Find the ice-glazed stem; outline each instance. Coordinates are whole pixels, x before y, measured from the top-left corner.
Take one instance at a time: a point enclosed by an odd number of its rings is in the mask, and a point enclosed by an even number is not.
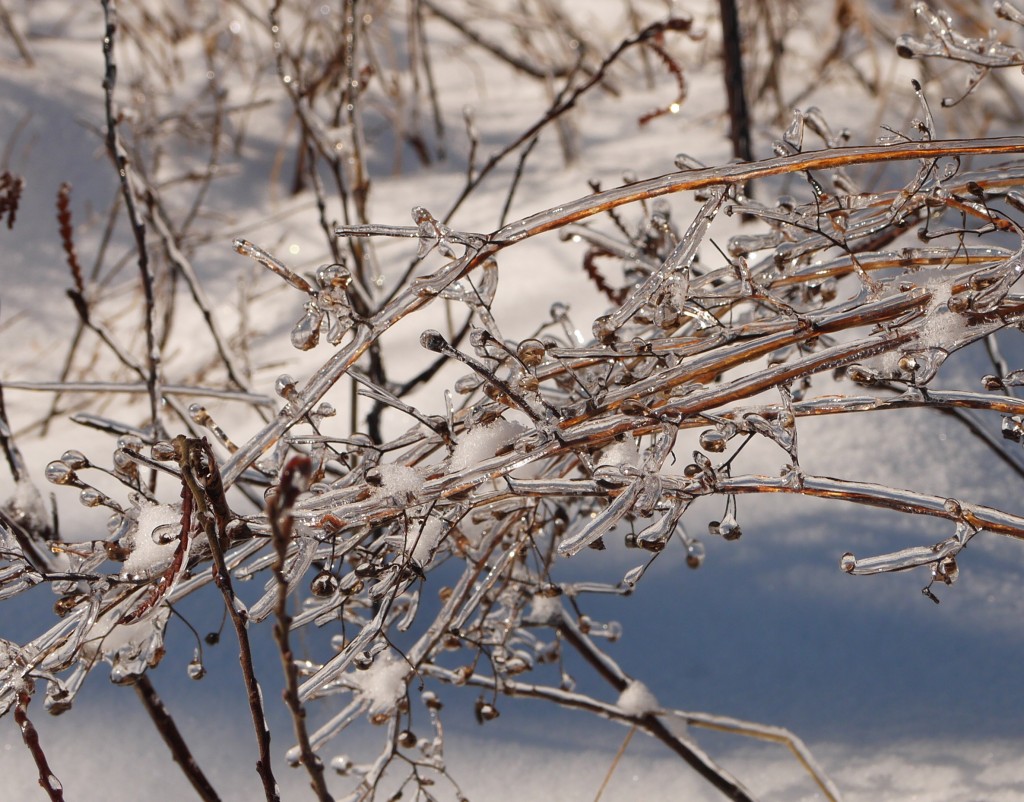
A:
[[[741,185],[760,178],[810,170],[822,170],[891,161],[984,155],[1004,155],[1024,153],[1024,137],[1001,137],[1003,138],[940,140],[868,146],[831,148],[818,151],[810,151],[748,163],[733,164],[697,170],[679,171],[633,183],[591,195],[527,217],[503,227],[491,237],[490,241],[504,245],[587,218],[632,202],[680,192],[707,189],[712,187]]]

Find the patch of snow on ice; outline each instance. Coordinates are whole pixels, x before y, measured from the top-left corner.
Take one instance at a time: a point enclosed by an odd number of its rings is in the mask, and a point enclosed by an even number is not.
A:
[[[407,536],[407,546],[411,559],[421,567],[425,567],[429,563],[433,553],[446,531],[443,523],[440,519],[431,517],[427,519],[423,525],[410,527]]]
[[[381,479],[381,486],[376,490],[374,495],[378,498],[382,497],[404,499],[408,494],[414,494],[421,489],[423,482],[423,473],[416,468],[395,463],[385,463],[376,467]]]
[[[531,599],[531,607],[528,617],[529,621],[538,625],[550,624],[559,621],[563,612],[562,603],[559,596],[550,596],[538,593],[533,595]]]
[[[451,471],[462,471],[480,462],[494,457],[498,449],[511,443],[514,439],[525,431],[525,427],[520,424],[502,419],[498,419],[489,424],[475,427],[461,437],[453,452],[450,463]]]
[[[140,512],[137,525],[132,536],[132,550],[124,564],[122,575],[143,578],[152,576],[160,572],[170,563],[178,544],[178,536],[165,543],[158,543],[153,534],[165,528],[180,527],[181,510],[171,505],[147,505]]]
[[[357,686],[360,694],[370,702],[369,714],[391,713],[406,691],[406,677],[411,668],[405,661],[396,658],[389,654],[385,653],[377,656],[371,666],[364,671],[357,671],[351,674],[351,678]]]
[[[626,465],[635,467],[639,465],[640,457],[635,440],[631,437],[627,437],[621,441],[615,443],[604,450],[599,458],[599,465],[619,466]]]
[[[616,704],[617,707],[629,715],[640,716],[658,712],[660,708],[658,701],[646,685],[635,679],[630,681],[626,688],[622,691]]]

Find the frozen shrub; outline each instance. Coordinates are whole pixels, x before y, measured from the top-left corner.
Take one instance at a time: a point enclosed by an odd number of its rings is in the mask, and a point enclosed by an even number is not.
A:
[[[404,107],[437,109],[428,56],[413,64],[375,63],[380,28],[348,14],[333,28],[280,1],[258,22],[299,134],[294,182],[313,191],[333,262],[305,277],[265,247],[239,238],[235,248],[283,280],[296,316],[282,343],[322,360],[304,379],[280,376],[273,401],[256,395],[181,243],[201,204],[172,224],[157,188],[132,159],[114,103],[119,29],[112,2],[106,2],[106,144],[118,171],[142,288],[145,352],[134,356],[102,322],[75,255],[67,188],[58,201],[61,236],[75,285],[71,295],[82,324],[107,350],[150,402],[145,421],[81,412],[77,419],[119,436],[109,469],[71,450],[46,466],[47,480],[110,512],[109,538],[69,544],[53,525],[5,420],[1,433],[17,488],[3,509],[0,599],[46,584],[57,594],[57,622],[26,644],[0,643],[0,710],[23,717],[38,683],[51,713],[69,709],[88,671],[105,661],[115,682],[136,684],[162,733],[175,726],[159,713],[147,672],[164,658],[164,635],[174,603],[214,583],[235,629],[260,753],[259,769],[268,800],[277,797],[262,699],[247,633],[266,621],[275,631],[297,743],[287,758],[306,767],[319,799],[338,781],[355,798],[373,797],[389,772],[423,796],[445,769],[440,712],[446,685],[480,688],[474,712],[481,725],[496,718],[507,697],[533,697],[626,723],[660,740],[730,799],[750,799],[744,785],[697,746],[693,729],[705,727],[787,741],[828,798],[839,795],[795,736],[775,728],[671,709],[616,664],[600,643],[623,635],[621,626],[586,614],[588,593],[631,594],[655,559],[701,567],[708,537],[742,542],[738,495],[783,492],[941,518],[947,531],[936,543],[868,557],[845,553],[836,569],[858,575],[927,567],[926,596],[959,579],[958,553],[977,535],[1024,538],[1024,518],[963,499],[809,473],[801,467],[802,420],[910,408],[985,414],[971,424],[1024,440],[1024,404],[1010,392],[1022,379],[998,358],[995,337],[1024,320],[1024,299],[1014,291],[1024,268],[1024,246],[1021,137],[940,139],[923,89],[916,84],[921,120],[875,144],[853,144],[815,108],[796,113],[768,159],[707,168],[681,154],[675,172],[590,194],[506,223],[485,234],[463,231],[417,206],[407,227],[372,223],[367,205],[366,116],[384,115],[391,135],[427,163],[445,143],[439,112],[432,134]],[[437,6],[434,13],[496,58],[562,87],[540,121],[482,167],[473,161],[457,208],[508,155],[519,156],[509,202],[537,136],[641,52],[656,54],[684,102],[684,72],[668,43],[676,35],[699,39],[692,19],[677,17],[641,26],[598,59],[575,39],[539,66]],[[587,328],[561,302],[533,316],[530,336],[510,338],[492,314],[505,252],[548,230],[562,232],[610,307]],[[173,310],[157,278],[165,268],[186,284],[217,348],[223,388],[173,385],[164,377],[164,327]],[[1019,52],[994,40],[961,37],[947,15],[917,5],[929,33],[900,39],[900,56],[966,60],[974,71],[968,91],[993,67],[1019,65]],[[564,559],[616,541],[635,552],[638,565],[613,584],[564,580]],[[327,779],[321,752],[338,753],[344,729],[363,717],[386,727],[379,759],[361,765],[342,755],[328,762],[345,780]],[[179,397],[208,392],[255,408],[262,428],[236,445],[201,403],[184,406]],[[420,320],[423,371],[402,385],[389,378],[386,331]],[[939,386],[945,360],[976,343],[989,344],[994,371],[969,388]],[[344,378],[359,388],[356,421],[343,422],[324,398]],[[380,272],[383,237],[413,240],[409,265]],[[757,439],[771,444],[777,461],[767,472],[747,468],[742,448]],[[591,670],[610,685],[608,701],[576,691],[572,673]],[[291,637],[302,630],[331,647],[301,661],[292,653]],[[212,799],[203,773],[179,742],[176,754],[200,795]],[[443,304],[464,323],[442,334],[423,310]],[[717,521],[691,520],[695,500],[717,498],[724,509]],[[4,173],[2,211],[13,224],[20,183]],[[307,732],[305,708],[335,698],[325,722]],[[686,192],[697,201],[696,212],[685,218],[666,199]],[[885,186],[867,187],[864,167],[886,163]],[[266,584],[244,602],[235,585],[258,575]],[[555,15],[551,36],[569,41],[572,21]],[[724,224],[733,234],[716,253],[709,231]],[[426,709],[434,735],[419,737],[411,727]],[[38,742],[26,737],[44,779],[51,776]],[[63,393],[91,390],[65,377],[53,389]],[[328,199],[342,203],[343,225],[329,218]],[[204,675],[199,642],[189,675]],[[779,176],[791,177],[788,196],[776,195]],[[999,14],[1019,23],[1019,12],[1000,2]],[[373,78],[392,75],[387,95]],[[413,4],[415,20],[435,3]],[[452,364],[463,373],[447,387]],[[408,31],[426,49],[420,27]]]

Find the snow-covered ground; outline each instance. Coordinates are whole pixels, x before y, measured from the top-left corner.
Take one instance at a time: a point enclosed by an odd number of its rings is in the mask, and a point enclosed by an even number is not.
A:
[[[595,600],[587,609],[595,618],[619,620],[625,635],[608,651],[664,705],[787,727],[802,738],[848,800],[1024,801],[1024,737],[1022,544],[986,534],[975,538],[960,559],[960,582],[938,589],[939,606],[922,597],[923,573],[851,578],[839,570],[840,554],[879,554],[948,537],[943,524],[829,501],[780,496],[739,499],[744,538],[735,544],[713,539],[703,568],[690,572],[677,555],[655,563],[633,597]],[[28,68],[9,39],[0,34],[0,166],[26,178],[15,226],[0,232],[0,380],[55,381],[76,317],[63,291],[70,283],[54,216],[55,191],[65,181],[72,183],[77,247],[87,271],[96,255],[117,183],[103,149],[101,11],[48,1],[6,3],[36,62]],[[230,242],[239,235],[273,251],[299,271],[327,260],[312,194],[288,194],[294,125],[283,105],[256,106],[230,123],[247,132],[241,151],[227,153],[205,199],[192,259],[227,332],[249,327],[254,390],[271,395],[278,373],[306,377],[323,359],[287,347],[288,332],[302,310],[297,295],[235,253]],[[532,154],[510,210],[509,220],[585,195],[589,178],[614,187],[627,171],[642,178],[669,172],[679,151],[714,165],[731,160],[711,11],[697,16],[707,40],[672,43],[685,67],[690,94],[679,112],[638,127],[637,119],[672,98],[676,83],[663,70],[649,89],[641,76],[617,77],[619,94],[593,93],[570,117],[580,158],[567,166],[550,132]],[[445,751],[452,775],[470,800],[595,799],[628,729],[531,701],[502,700],[501,717],[481,727],[452,704]],[[372,220],[406,226],[413,205],[443,215],[464,183],[468,144],[461,128],[461,107],[474,107],[482,160],[538,118],[548,103],[544,88],[468,47],[452,29],[433,19],[428,24],[448,131],[446,160],[419,167],[392,141],[371,142]],[[891,484],[1024,513],[1019,481],[956,421],[902,410],[801,423],[802,467],[809,472]],[[100,669],[90,677],[75,708],[51,720],[37,703],[29,711],[68,800],[185,799],[192,793],[129,689],[112,687]],[[167,657],[152,676],[223,799],[256,799],[255,749],[231,645],[208,650],[207,678],[196,684],[186,677],[193,641],[174,622]],[[857,143],[872,143],[882,123],[898,128],[919,111],[907,81],[919,66],[868,47],[854,66],[830,65],[819,84],[809,81],[823,48],[806,29],[793,35],[786,86],[810,86],[801,106],[820,105],[835,127],[849,126]],[[575,323],[585,331],[607,305],[579,269],[580,251],[548,234],[504,254],[494,315],[509,336],[526,335],[555,301],[569,302]],[[761,800],[821,798],[786,747],[692,730],[709,751]],[[638,733],[614,768],[601,800],[720,798],[683,764]],[[99,455],[111,449],[109,437],[61,419],[41,437],[38,425],[51,396],[4,389],[8,415],[40,487],[43,467],[69,447]],[[0,800],[42,799],[35,768],[10,714],[0,722]],[[200,374],[211,352],[198,311],[182,300],[165,370],[168,382]],[[23,643],[52,622],[45,588],[3,605],[0,638]],[[451,225],[463,231],[494,231],[515,163],[513,159],[457,215]],[[266,693],[284,799],[308,798],[308,777],[283,765],[293,738],[278,690]],[[592,39],[612,46],[625,32],[623,5],[634,5],[651,20],[663,5],[602,0],[579,17]],[[445,324],[440,312],[401,323],[386,335],[399,376],[421,368],[420,331]],[[258,37],[241,4],[224,3],[208,19],[209,42],[248,52]],[[612,547],[577,558],[572,573],[615,583],[637,562],[636,554]],[[104,534],[104,515],[79,507],[73,494],[56,487],[64,532],[84,540]],[[192,99],[204,42],[195,36],[181,45],[183,101]],[[226,403],[210,410],[236,441],[244,441],[259,423]],[[757,155],[764,157],[778,132],[767,99],[755,106]],[[106,311],[124,327],[138,326],[137,297],[112,293]],[[379,249],[382,272],[394,279],[407,264],[407,243],[384,242]],[[270,688],[281,672],[269,636],[254,647]],[[239,104],[273,94],[262,83],[242,84],[238,73],[227,88]],[[196,166],[187,149],[165,156],[162,180]],[[221,615],[182,603],[200,631],[216,628]],[[1002,343],[1011,368],[1022,367],[1020,333],[1013,330]],[[324,755],[359,750],[360,730],[345,733]],[[128,112],[130,75],[147,64],[126,59],[119,79]],[[887,84],[871,97],[857,76],[876,70]],[[1024,86],[1018,74],[1006,74],[1003,89],[1021,103]],[[127,232],[117,231],[108,260],[114,263],[127,248]],[[674,200],[676,221],[687,221],[695,205]],[[739,221],[719,220],[715,232],[723,242]],[[443,398],[423,398],[424,412],[443,413]],[[942,116],[944,134],[961,134],[955,116]],[[985,371],[957,363],[949,368],[975,377]],[[331,399],[344,417],[349,399],[341,392]],[[373,13],[405,14],[404,4],[394,3]],[[237,309],[242,295],[249,299],[247,320]],[[154,14],[175,3],[147,2]],[[12,495],[3,472],[0,497]]]

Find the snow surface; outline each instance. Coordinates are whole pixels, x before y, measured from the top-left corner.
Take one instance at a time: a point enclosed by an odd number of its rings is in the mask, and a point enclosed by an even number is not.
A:
[[[982,535],[961,556],[963,578],[934,606],[920,597],[921,574],[852,579],[836,568],[842,552],[875,553],[948,536],[943,525],[818,501],[743,498],[739,505],[746,535],[737,543],[709,542],[706,565],[694,572],[664,558],[650,568],[632,598],[608,600],[603,611],[624,623],[624,638],[608,650],[664,703],[786,726],[800,734],[850,802],[893,800],[1017,802],[1024,799],[1024,695],[1016,667],[1024,664],[1022,545]],[[4,262],[2,379],[53,380],[58,372],[53,344],[73,331],[74,314],[60,293],[69,282],[53,220],[53,193],[63,180],[73,182],[76,213],[86,220],[78,242],[81,253],[94,253],[104,227],[96,222],[116,190],[100,141],[82,125],[100,126],[103,27],[94,7],[41,2],[8,4],[34,50],[37,66],[28,70],[0,34],[0,133],[10,167],[25,174],[28,184],[16,227],[0,232]],[[445,761],[473,800],[592,800],[627,730],[582,715],[499,698],[500,718],[480,728],[449,703]],[[612,187],[627,169],[644,176],[667,172],[681,149],[708,163],[729,162],[719,75],[713,70],[688,72],[689,97],[681,113],[637,130],[636,118],[665,100],[665,90],[634,89],[619,98],[595,96],[575,117],[586,158],[565,167],[554,149],[538,148],[511,207],[513,218],[586,194],[588,177]],[[802,453],[805,471],[895,484],[1020,509],[1024,495],[981,446],[954,423],[908,412],[895,427],[872,422],[801,421]],[[36,704],[30,709],[54,772],[77,802],[192,798],[191,790],[132,696],[96,674],[73,710],[53,720]],[[152,674],[190,744],[226,801],[260,797],[236,656],[228,647],[206,648],[207,678],[200,684],[185,679],[192,635],[171,624],[168,659]],[[326,261],[309,195],[287,200],[270,167],[288,115],[269,112],[254,123],[267,132],[254,161],[212,188],[206,205],[230,217],[230,227],[291,255],[298,270]],[[510,250],[502,262],[502,285],[492,311],[510,334],[527,334],[553,300],[571,300],[574,323],[585,332],[604,304],[580,273],[578,251],[544,238]],[[442,91],[474,105],[486,148],[506,141],[543,112],[547,98],[500,69],[483,76],[474,52],[456,52],[438,76]],[[634,737],[602,800],[715,800],[720,797],[661,749]],[[763,800],[820,799],[795,760],[782,748],[722,738],[707,741],[709,751]],[[374,220],[405,224],[412,204],[443,210],[462,185],[465,165],[456,157],[448,164],[395,177],[381,169],[371,195]],[[865,95],[854,78],[843,74],[804,101],[823,106],[836,127],[849,125],[859,142],[871,142],[881,121],[898,126],[918,112],[903,82],[864,112]],[[216,313],[238,325],[236,280],[264,289],[273,283],[236,259],[227,237],[199,247],[204,278],[216,284]],[[34,766],[10,716],[0,723],[0,800],[42,799]],[[255,307],[254,322],[266,350],[256,356],[256,383],[269,395],[281,366],[271,358],[300,312],[292,297]],[[55,423],[47,440],[20,441],[35,475],[67,446],[98,454],[111,447],[106,435]],[[403,694],[404,663],[381,655],[359,684],[376,709],[384,710]],[[492,230],[510,176],[508,170],[455,220],[465,230]],[[72,493],[57,493],[63,528],[85,538],[102,536],[105,514],[81,511]],[[617,579],[636,557],[612,550],[580,556],[572,571]],[[389,343],[406,350],[409,376],[421,367],[421,322],[389,331]],[[508,442],[481,426],[451,457],[468,463]],[[4,391],[15,429],[39,419],[40,397]],[[288,800],[310,798],[307,777],[278,763],[277,775]],[[19,639],[35,630],[16,605],[5,607],[0,636]],[[169,375],[186,375],[203,364],[202,348],[183,348],[165,365]],[[384,469],[382,493],[414,492],[423,476]],[[258,671],[266,684],[279,675],[272,644],[256,642]],[[215,630],[221,613],[188,600],[180,609],[200,626]],[[266,693],[277,747],[291,728],[275,693]],[[606,27],[620,18],[621,3],[606,0],[589,4]],[[288,371],[301,376],[317,360],[293,352]],[[232,419],[229,407],[214,414],[242,435],[256,424]],[[887,75],[905,76],[915,65],[886,61]],[[147,547],[135,559],[151,565],[163,557]],[[760,154],[777,126],[758,132]],[[675,215],[685,221],[690,201],[680,199]],[[702,11],[699,21],[714,32],[712,13]],[[412,554],[429,555],[426,536]],[[542,616],[547,602],[535,597],[534,612]],[[448,119],[450,130],[461,130],[457,112]],[[704,504],[709,521],[722,513]],[[752,456],[770,451],[752,442]]]

